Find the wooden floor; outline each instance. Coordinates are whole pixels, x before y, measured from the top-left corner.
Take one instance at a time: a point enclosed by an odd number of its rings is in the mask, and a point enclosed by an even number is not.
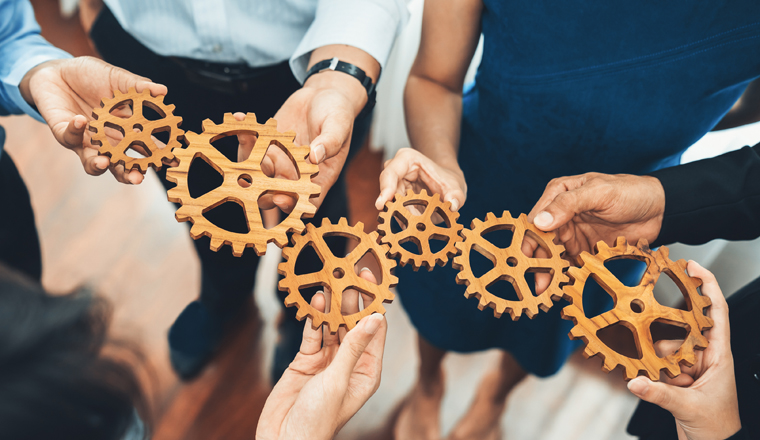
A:
[[[8,133],[7,152],[13,156],[30,190],[42,242],[45,286],[53,292],[64,292],[84,283],[111,300],[114,308],[113,334],[136,339],[144,348],[152,368],[149,391],[153,404],[157,439],[251,439],[262,407],[271,386],[267,378],[276,334],[274,327],[280,308],[275,295],[275,271],[280,253],[272,245],[261,267],[248,322],[227,345],[219,358],[201,377],[191,383],[181,383],[169,367],[165,332],[184,306],[199,294],[199,267],[186,226],[174,221],[174,210],[155,175],[151,173],[140,187],[117,184],[108,174],[98,178],[85,175],[76,156],[58,145],[44,126],[26,117],[14,117],[1,120]],[[599,368],[599,361],[587,361],[576,355],[560,373],[548,379],[529,378],[514,391],[502,422],[506,439],[627,439],[624,428],[636,402],[618,375],[604,375]],[[381,388],[340,434],[341,439],[390,438],[387,427],[397,406],[409,390],[415,378],[417,362],[414,331],[399,303],[388,306],[389,333]],[[441,419],[446,433],[467,408],[480,377],[498,357],[494,351],[468,356],[454,355],[446,358],[447,390]],[[381,155],[364,150],[351,168],[351,219],[371,223],[377,214],[372,205],[377,193],[377,176],[381,167]],[[55,0],[39,0],[34,2],[47,37],[54,43],[80,55],[90,50],[75,20],[66,22],[58,19]]]

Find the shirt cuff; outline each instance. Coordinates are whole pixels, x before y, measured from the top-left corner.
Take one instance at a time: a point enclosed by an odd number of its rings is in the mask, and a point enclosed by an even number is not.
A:
[[[408,11],[403,2],[385,0],[382,5],[375,1],[343,0],[332,0],[330,1],[321,1],[318,6],[315,19],[290,60],[290,66],[295,77],[302,85],[305,80],[311,52],[320,47],[336,44],[350,45],[366,52],[378,61],[382,69],[386,63],[396,37],[406,22]],[[379,78],[373,78],[375,84]]]
[[[41,122],[45,123],[44,119],[35,108],[30,105],[22,96],[19,87],[20,82],[29,71],[40,64],[49,61],[58,59],[71,58],[72,56],[66,52],[56,48],[52,47],[45,49],[41,52],[19,61],[11,70],[9,74],[3,79],[2,86],[11,102],[17,107],[8,109],[12,113],[19,113],[23,112]]]

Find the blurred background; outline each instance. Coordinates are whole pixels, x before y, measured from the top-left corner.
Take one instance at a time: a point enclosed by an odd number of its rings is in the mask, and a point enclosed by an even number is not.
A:
[[[30,191],[43,251],[43,284],[51,292],[65,292],[84,284],[111,300],[114,306],[113,335],[133,339],[144,347],[149,367],[143,379],[152,403],[157,439],[249,439],[254,435],[259,414],[271,387],[268,375],[277,334],[275,326],[281,308],[275,295],[280,251],[271,243],[259,273],[247,324],[225,346],[220,356],[200,377],[189,383],[180,382],[169,365],[166,332],[184,306],[197,296],[199,289],[199,266],[186,225],[175,222],[174,210],[155,174],[150,171],[142,186],[122,186],[108,175],[98,178],[85,175],[76,156],[62,148],[53,138],[47,127],[27,117],[10,117],[1,121],[8,133],[6,149],[12,155]],[[585,360],[578,352],[556,376],[546,379],[527,378],[512,394],[502,423],[505,439],[624,439],[626,424],[637,402],[628,392],[619,370],[604,374],[597,359]],[[379,192],[378,177],[384,161],[408,143],[403,122],[402,89],[419,42],[421,0],[410,1],[412,20],[397,43],[378,88],[379,99],[371,136],[349,166],[350,223],[364,222],[366,231],[375,230],[377,213],[373,205]],[[391,439],[390,430],[396,410],[414,382],[417,365],[416,336],[399,302],[388,306],[389,331],[382,384],[379,391],[341,432],[340,439]],[[671,258],[693,258],[713,270],[727,295],[760,274],[760,241],[738,243],[714,241],[701,247],[672,246]],[[446,359],[447,391],[442,413],[443,433],[447,433],[468,407],[482,374],[498,360],[497,353],[487,352],[474,355],[451,355]],[[97,56],[80,24],[79,7],[87,8],[76,0],[32,0],[45,38],[72,54]],[[684,161],[708,157],[760,141],[760,124],[709,134],[687,151]],[[679,300],[677,291],[663,288],[657,295],[662,302],[672,305]],[[218,122],[222,115],[208,115]]]

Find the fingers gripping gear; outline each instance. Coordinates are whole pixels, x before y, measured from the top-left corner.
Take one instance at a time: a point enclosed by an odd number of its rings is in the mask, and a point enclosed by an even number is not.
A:
[[[302,320],[309,316],[315,329],[326,323],[331,333],[337,332],[340,326],[344,325],[350,330],[364,317],[376,313],[385,314],[383,303],[390,303],[394,298],[394,294],[389,290],[399,282],[393,274],[393,269],[396,265],[396,261],[386,257],[388,246],[377,243],[377,232],[365,233],[361,221],[355,226],[349,227],[345,218],[341,218],[337,225],[333,225],[326,218],[318,229],[312,224],[307,225],[305,234],[292,236],[293,245],[283,249],[283,256],[286,261],[278,265],[278,272],[285,277],[279,281],[279,289],[288,293],[285,302],[286,307],[297,306],[297,319]],[[323,263],[323,267],[319,272],[299,275],[295,274],[295,266],[299,255],[308,244],[312,246]],[[354,289],[373,298],[370,304],[364,304],[365,308],[357,313],[342,315],[342,297],[346,289]],[[356,264],[368,252],[373,253],[380,265],[379,284],[374,284],[360,277],[355,271]],[[359,243],[349,254],[342,258],[333,255],[325,241],[325,237],[337,235],[357,239]],[[302,296],[299,289],[320,286],[326,291],[328,300],[327,312],[321,312],[312,307]]]
[[[562,295],[561,285],[569,280],[563,271],[570,263],[560,257],[565,250],[564,246],[553,243],[554,233],[543,232],[527,221],[526,215],[522,214],[516,219],[512,218],[509,212],[505,211],[499,219],[492,213],[488,213],[485,222],[477,219],[473,220],[470,229],[463,229],[464,241],[456,243],[456,247],[461,251],[461,255],[454,258],[453,267],[461,271],[457,274],[457,283],[467,285],[466,298],[476,297],[480,301],[478,307],[481,310],[491,306],[497,319],[507,310],[513,320],[519,319],[523,312],[531,319],[541,310],[547,311],[553,306],[553,300],[558,300]],[[551,274],[552,278],[547,288],[535,297],[531,291],[525,278],[525,272],[539,272]],[[473,249],[494,262],[494,267],[482,276],[476,277],[471,269],[470,254]],[[490,293],[488,288],[500,280],[510,281],[520,301],[507,300]],[[506,248],[499,248],[482,236],[488,232],[506,229],[513,231],[512,243]],[[525,237],[530,237],[551,254],[549,258],[531,258],[525,255],[521,248]]]
[[[149,90],[145,89],[142,93],[138,93],[132,87],[125,95],[118,90],[114,90],[114,98],[101,100],[101,107],[92,108],[94,121],[90,121],[90,129],[93,133],[91,143],[99,147],[100,154],[109,156],[111,165],[123,164],[127,171],[137,168],[140,172],[145,173],[150,166],[157,171],[161,168],[164,162],[168,162],[174,159],[173,149],[181,146],[179,140],[185,132],[179,128],[182,121],[181,117],[173,115],[174,105],[167,105],[163,103],[164,96],[152,97]],[[111,113],[115,108],[131,102],[132,114],[126,118],[119,117]],[[124,136],[115,146],[110,143],[105,131],[106,127],[119,131]],[[169,140],[165,147],[161,148],[156,144],[152,134],[169,131]],[[143,106],[147,106],[158,113],[162,118],[155,120],[148,120],[143,114]],[[126,152],[133,146],[139,147],[146,156],[141,158],[129,157]]]
[[[189,131],[186,135],[189,147],[174,151],[180,165],[167,169],[167,179],[178,184],[168,191],[168,200],[183,205],[176,211],[176,217],[179,222],[188,221],[193,223],[190,233],[194,240],[204,235],[210,238],[210,248],[215,252],[224,244],[231,245],[234,256],[242,256],[246,247],[253,247],[258,255],[265,254],[267,243],[273,242],[280,247],[287,245],[287,232],[301,233],[305,227],[301,217],[312,217],[317,208],[309,201],[310,197],[319,195],[321,187],[310,180],[318,171],[318,165],[306,162],[310,150],[308,146],[297,146],[293,144],[294,132],[278,133],[275,119],[269,119],[266,124],[258,124],[254,114],[248,113],[243,121],[236,120],[231,113],[226,113],[222,124],[217,125],[208,119],[203,122],[203,131],[200,135]],[[259,197],[266,193],[284,193],[297,196],[296,204],[290,214],[278,225],[269,229],[264,228],[258,205]],[[194,159],[202,159],[223,176],[223,183],[218,187],[196,198],[190,196],[188,182],[190,166]],[[215,225],[205,218],[204,214],[228,201],[236,202],[244,209],[248,231],[243,233],[225,230]],[[257,139],[248,159],[240,162],[232,162],[210,144],[217,139],[244,132],[256,133]],[[270,145],[275,145],[287,153],[298,171],[298,180],[277,179],[268,177],[262,170],[261,164]],[[251,184],[246,187],[241,186],[240,178]]]
[[[668,258],[668,248],[662,247],[655,251],[650,250],[646,240],[640,240],[637,246],[629,245],[624,237],[619,237],[615,246],[611,248],[602,241],[597,244],[595,256],[583,251],[579,258],[583,266],[570,268],[568,274],[575,283],[564,287],[565,298],[572,303],[561,311],[563,318],[572,320],[575,325],[570,332],[570,339],[582,339],[586,344],[584,355],[588,357],[599,355],[603,360],[603,370],[608,373],[619,365],[623,366],[625,379],[630,380],[642,373],[657,381],[663,368],[670,378],[680,374],[679,362],[691,366],[696,360],[695,349],[705,349],[709,343],[701,332],[712,327],[712,320],[703,314],[703,310],[711,305],[709,298],[700,294],[697,289],[701,284],[701,280],[689,277],[686,272],[686,260],[674,262]],[[689,332],[680,349],[674,353],[662,358],[656,354],[649,326],[656,321],[683,327]],[[623,356],[605,344],[597,335],[597,331],[617,323],[621,323],[633,332],[640,359]],[[614,309],[592,318],[587,317],[583,309],[583,290],[590,275],[615,300]],[[607,261],[621,258],[636,259],[647,263],[647,268],[638,286],[629,287],[621,283],[603,264]],[[653,294],[653,289],[662,273],[671,277],[686,299],[689,311],[685,311],[666,307],[658,303]]]
[[[456,243],[463,240],[459,234],[463,226],[457,223],[459,213],[451,211],[451,202],[442,203],[438,194],[429,196],[424,189],[417,195],[410,189],[405,196],[397,194],[394,200],[386,203],[384,211],[379,214],[379,220],[378,231],[381,235],[381,241],[390,245],[390,250],[389,254],[391,258],[398,258],[403,267],[410,262],[416,272],[422,265],[431,270],[438,264],[443,266],[447,263],[449,258],[457,254]],[[446,240],[445,246],[437,252],[433,253],[430,246],[430,239]],[[400,224],[407,226],[404,230],[398,233],[392,233],[391,228],[392,220],[394,216]],[[416,244],[421,253],[417,254],[404,249],[401,245],[410,241]],[[409,205],[425,205],[424,212],[416,215],[409,210]],[[446,226],[439,226],[433,223],[432,218],[437,213],[442,216]]]

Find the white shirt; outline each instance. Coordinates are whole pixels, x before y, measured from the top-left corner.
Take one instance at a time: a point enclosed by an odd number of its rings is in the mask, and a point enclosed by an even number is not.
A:
[[[310,53],[315,49],[329,44],[345,44],[361,49],[372,56],[384,67],[395,39],[405,25],[408,13],[405,0],[104,0],[122,27],[145,46],[160,55],[184,57],[222,63],[246,63],[252,67],[272,65],[289,59],[294,74],[300,82],[304,81]]]

